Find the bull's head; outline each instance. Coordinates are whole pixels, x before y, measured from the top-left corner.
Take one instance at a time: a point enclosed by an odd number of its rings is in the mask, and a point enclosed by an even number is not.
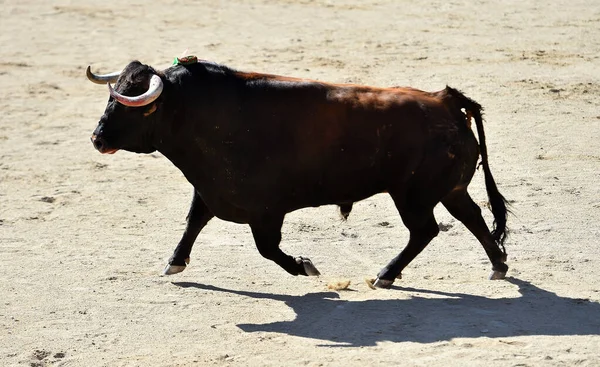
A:
[[[106,109],[92,135],[91,139],[94,146],[99,152],[111,154],[120,149],[140,153],[150,153],[156,150],[152,143],[153,132],[156,119],[155,113],[160,106],[160,98],[163,87],[163,81],[156,71],[151,67],[134,60],[122,72],[103,75],[94,75],[88,66],[86,73],[89,80],[98,84],[107,84],[110,96]],[[117,82],[114,89],[110,84]]]

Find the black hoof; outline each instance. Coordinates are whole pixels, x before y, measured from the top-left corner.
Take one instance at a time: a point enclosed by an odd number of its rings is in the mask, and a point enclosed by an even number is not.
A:
[[[387,289],[391,288],[392,285],[394,281],[392,280],[387,280],[379,278],[378,278],[373,282],[373,286],[376,288]]]
[[[295,260],[297,264],[298,264],[303,266],[304,274],[302,275],[313,276],[320,276],[320,273],[313,264],[311,260],[307,258],[301,257],[297,257]]]
[[[502,263],[498,263],[493,265],[492,271],[489,277],[490,280],[498,280],[505,279],[507,271],[508,271],[508,267],[506,264]]]
[[[504,272],[496,271],[492,271],[488,279],[491,280],[500,280],[505,279],[506,275],[506,273]]]

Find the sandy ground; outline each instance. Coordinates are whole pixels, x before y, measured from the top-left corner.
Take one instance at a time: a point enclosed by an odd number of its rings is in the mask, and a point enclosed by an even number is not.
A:
[[[133,1],[72,1],[0,0],[0,366],[186,366],[190,365],[315,366],[596,366],[600,365],[600,141],[600,2],[596,1],[332,1]],[[441,207],[435,210],[443,231],[408,268],[392,290],[370,290],[364,282],[400,251],[409,237],[388,196],[379,195],[357,204],[348,222],[342,222],[333,206],[301,210],[285,217],[283,249],[290,254],[310,256],[323,275],[319,278],[293,277],[258,254],[247,226],[212,220],[199,237],[187,271],[171,277],[158,276],[181,235],[192,187],[163,156],[122,152],[106,157],[95,152],[88,139],[105,107],[107,90],[86,80],[84,70],[90,63],[97,72],[118,71],[134,58],[161,68],[185,51],[238,69],[379,86],[404,85],[435,91],[449,84],[484,105],[491,167],[502,192],[511,202],[508,280],[487,281],[490,266],[481,245]],[[469,189],[478,203],[486,201],[481,171]],[[328,281],[351,279],[350,291],[328,291]]]

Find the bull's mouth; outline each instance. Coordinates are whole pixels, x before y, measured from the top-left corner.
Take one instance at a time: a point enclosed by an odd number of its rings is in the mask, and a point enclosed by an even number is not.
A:
[[[96,149],[102,154],[112,154],[116,153],[119,149],[115,148],[106,147],[104,146],[96,147]]]

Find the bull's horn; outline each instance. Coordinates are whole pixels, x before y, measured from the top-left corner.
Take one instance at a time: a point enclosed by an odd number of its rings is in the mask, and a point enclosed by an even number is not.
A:
[[[94,83],[99,84],[115,83],[117,80],[121,72],[117,72],[109,74],[101,75],[97,75],[91,72],[91,68],[89,65],[86,70],[86,74],[88,79]]]
[[[138,96],[131,97],[122,95],[114,90],[110,83],[108,83],[109,92],[112,97],[120,103],[126,106],[133,107],[138,107],[145,106],[151,103],[157,99],[160,95],[163,89],[163,84],[162,80],[158,75],[154,74],[151,78],[148,90],[144,93]]]

